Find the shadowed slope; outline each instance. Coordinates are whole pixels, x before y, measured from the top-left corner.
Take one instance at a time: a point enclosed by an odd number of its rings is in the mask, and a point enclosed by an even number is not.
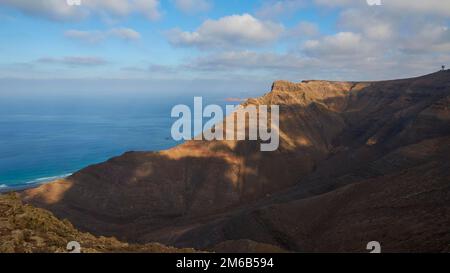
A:
[[[297,84],[281,81],[275,82],[271,92],[260,98],[248,100],[245,104],[263,105],[280,104],[280,147],[277,151],[260,153],[258,142],[238,141],[191,141],[167,151],[156,153],[128,153],[100,164],[86,168],[66,179],[24,192],[22,196],[26,201],[51,210],[58,216],[66,217],[78,227],[96,234],[115,235],[122,239],[142,242],[157,241],[176,245],[209,248],[223,241],[244,239],[273,244],[295,251],[358,251],[371,234],[371,240],[389,238],[391,251],[404,251],[409,248],[426,251],[444,250],[448,238],[444,236],[443,220],[448,222],[449,193],[448,186],[448,154],[450,127],[450,71],[445,71],[418,78],[380,82],[343,82],[307,81]],[[409,206],[412,210],[400,217],[402,209],[396,206]],[[423,212],[429,217],[420,225]],[[408,225],[418,232],[402,229]],[[435,195],[436,188],[441,190],[439,198]],[[427,246],[420,240],[431,242]]]

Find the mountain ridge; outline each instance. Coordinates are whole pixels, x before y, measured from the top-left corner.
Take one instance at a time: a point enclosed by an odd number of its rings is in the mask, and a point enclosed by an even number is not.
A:
[[[354,82],[304,81],[300,83],[275,81],[270,92],[259,98],[247,100],[243,105],[257,104],[280,104],[280,148],[275,152],[261,153],[257,142],[233,141],[190,141],[164,152],[130,152],[97,165],[90,166],[65,179],[22,192],[21,196],[25,202],[50,210],[58,217],[68,218],[77,228],[98,235],[116,236],[122,240],[142,243],[154,241],[176,246],[209,249],[225,241],[247,239],[276,246],[292,251],[365,251],[364,241],[389,238],[386,249],[390,251],[448,251],[449,238],[443,225],[449,216],[450,192],[447,187],[450,138],[450,71],[443,71],[415,78],[374,82]],[[397,200],[407,200],[404,204],[419,212],[423,210],[431,214],[430,220],[421,227],[417,217],[408,213],[402,217],[390,215],[398,213]],[[378,209],[351,192],[357,192],[368,199],[386,206],[378,208],[379,216],[368,212]],[[409,223],[420,228],[402,233],[399,228]],[[360,220],[361,225],[352,225],[348,215]],[[409,196],[424,196],[424,200],[403,198],[405,193]],[[385,192],[374,184],[392,188],[392,192]],[[432,188],[443,188],[442,194],[437,196]],[[436,240],[430,243],[422,242],[428,235]]]

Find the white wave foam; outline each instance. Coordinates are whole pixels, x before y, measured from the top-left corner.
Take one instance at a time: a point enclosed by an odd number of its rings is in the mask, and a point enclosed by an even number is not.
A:
[[[57,176],[52,176],[39,178],[34,180],[19,184],[10,185],[4,184],[0,184],[0,192],[5,192],[17,189],[24,189],[39,185],[59,179],[67,177],[73,174],[71,173],[61,175]]]
[[[69,173],[65,174],[56,176],[44,177],[40,178],[30,181],[26,182],[26,184],[31,184],[47,182],[58,179],[64,178],[69,176],[73,174],[72,173]]]

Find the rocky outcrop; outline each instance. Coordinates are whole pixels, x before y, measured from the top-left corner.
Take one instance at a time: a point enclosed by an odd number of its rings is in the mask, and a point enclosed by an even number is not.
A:
[[[67,250],[68,242],[78,242],[80,245],[80,251],[84,253],[107,252],[134,252],[157,253],[171,253],[196,252],[192,249],[179,249],[167,247],[156,243],[151,244],[137,245],[120,242],[114,238],[96,237],[90,234],[81,232],[75,229],[69,221],[65,220],[59,220],[53,216],[50,212],[27,205],[23,205],[17,195],[13,194],[7,195],[0,195],[0,253],[13,253],[17,252],[22,253],[68,253],[74,249]]]
[[[243,105],[280,105],[280,148],[274,152],[260,152],[259,143],[246,141],[192,141],[163,152],[130,152],[101,164],[88,167],[65,179],[23,192],[21,196],[26,202],[48,209],[59,217],[67,218],[78,228],[99,235],[113,235],[122,240],[144,243],[155,241],[177,246],[210,249],[223,242],[245,239],[268,244],[292,251],[365,251],[365,243],[374,240],[383,241],[386,251],[447,251],[449,243],[449,230],[444,223],[450,221],[449,161],[450,133],[450,71],[444,71],[417,78],[379,82],[346,82],[306,81],[301,83],[275,82],[270,92],[260,98],[247,100]]]

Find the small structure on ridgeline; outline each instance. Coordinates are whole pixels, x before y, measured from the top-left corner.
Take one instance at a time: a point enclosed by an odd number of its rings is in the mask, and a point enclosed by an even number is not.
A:
[[[445,71],[446,66],[444,65],[442,65],[442,71]]]

